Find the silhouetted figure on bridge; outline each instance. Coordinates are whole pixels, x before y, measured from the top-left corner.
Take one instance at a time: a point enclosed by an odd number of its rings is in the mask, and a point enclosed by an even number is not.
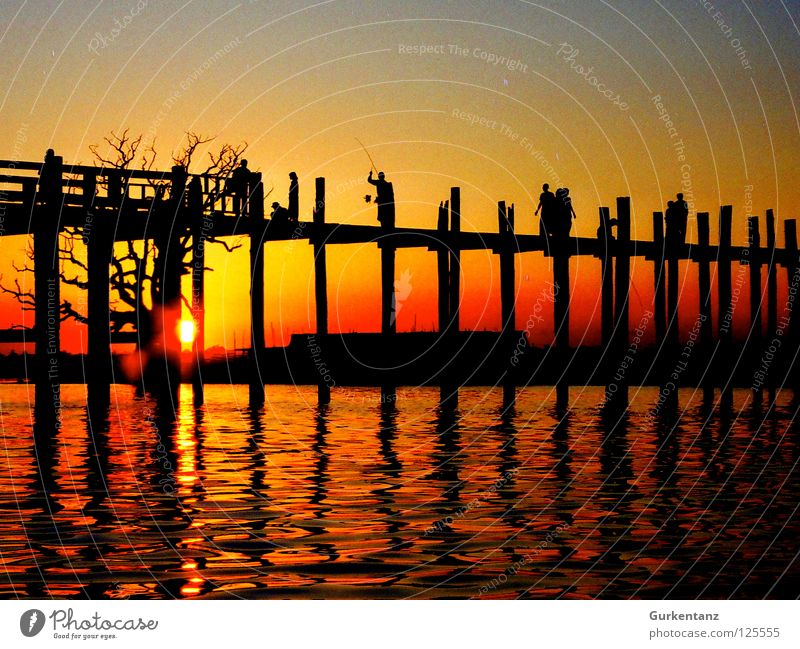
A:
[[[555,233],[556,228],[554,214],[556,205],[555,202],[555,197],[553,193],[549,191],[549,184],[545,183],[542,187],[542,192],[539,198],[539,202],[535,212],[535,216],[539,215],[541,210],[540,223],[540,234],[551,236]]]
[[[248,161],[243,159],[238,167],[233,170],[226,186],[225,193],[233,197],[233,211],[237,217],[246,215],[246,208],[249,190],[249,185],[251,173],[248,167]]]
[[[375,202],[378,207],[378,220],[384,228],[394,228],[395,220],[394,196],[392,183],[385,180],[385,176],[384,172],[379,172],[377,180],[373,178],[373,172],[370,171],[367,181],[376,187],[376,195]]]
[[[290,172],[289,176],[290,180],[290,184],[288,200],[289,221],[296,222],[299,220],[299,187],[298,178],[296,172]]]
[[[282,227],[288,226],[290,219],[290,211],[286,208],[282,206],[277,202],[273,202],[272,205],[273,210],[270,216],[272,224]]]
[[[679,244],[682,245],[685,243],[688,224],[688,216],[689,210],[688,205],[684,200],[683,193],[678,193],[676,196],[677,199],[675,203],[677,211],[678,220],[677,221],[678,228]]]
[[[576,218],[568,188],[560,188],[556,190],[555,201],[556,207],[555,211],[556,217],[556,227],[555,231],[558,236],[568,237],[571,229],[573,218]]]
[[[677,196],[679,201],[668,201],[665,216],[665,223],[666,227],[665,240],[668,249],[674,249],[685,242],[688,213],[688,209],[682,199],[683,195],[679,193]]]
[[[39,179],[39,197],[41,200],[48,201],[57,196],[61,190],[59,183],[60,179],[58,171],[56,169],[56,157],[53,149],[47,149],[44,160]]]

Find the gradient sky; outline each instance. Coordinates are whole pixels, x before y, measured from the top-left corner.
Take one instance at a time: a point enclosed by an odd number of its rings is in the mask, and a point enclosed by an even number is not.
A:
[[[578,217],[574,232],[594,235],[599,205],[614,207],[615,196],[632,196],[635,238],[651,239],[651,215],[688,182],[694,209],[712,213],[712,241],[716,241],[716,215],[720,204],[734,204],[734,243],[745,242],[745,213],[762,215],[771,206],[781,219],[797,217],[800,189],[792,174],[798,167],[800,129],[797,114],[800,5],[796,2],[673,1],[667,2],[430,2],[174,1],[71,2],[6,0],[0,6],[0,57],[5,63],[0,85],[0,158],[40,160],[50,146],[68,162],[90,162],[89,145],[124,127],[155,139],[164,167],[188,129],[215,136],[218,142],[249,142],[248,160],[284,203],[291,169],[301,177],[301,219],[310,219],[314,176],[327,177],[329,222],[374,223],[374,207],[363,202],[369,162],[355,138],[362,141],[395,186],[398,225],[435,227],[436,207],[454,184],[462,187],[463,229],[495,231],[497,200],[516,204],[518,231],[535,232],[533,210],[542,182],[570,187]],[[286,342],[290,333],[314,330],[312,255],[307,243],[270,244],[267,249],[267,341]],[[379,264],[375,246],[344,246],[328,252],[332,331],[379,330]],[[207,345],[231,345],[249,334],[241,305],[247,298],[247,252],[210,252]],[[400,251],[396,271],[408,281],[398,320],[400,330],[436,327],[435,254],[425,251]],[[498,263],[489,253],[464,253],[463,327],[496,329],[499,324]],[[572,342],[597,341],[597,260],[584,257],[571,261],[575,288]],[[521,329],[550,277],[549,263],[533,253],[520,259],[518,325]],[[633,326],[652,298],[651,262],[634,261]],[[12,257],[22,255],[23,239],[1,238],[0,270],[7,281]],[[684,324],[694,320],[696,273],[685,272]],[[18,308],[3,296],[0,328],[23,320]],[[80,327],[69,326],[63,344],[73,352],[83,345]],[[530,331],[533,342],[548,343],[553,336],[549,325]],[[658,95],[675,128],[671,136],[652,98]],[[414,53],[411,46],[431,47],[433,51]],[[740,331],[747,313],[737,314]],[[593,83],[610,91],[607,99]]]

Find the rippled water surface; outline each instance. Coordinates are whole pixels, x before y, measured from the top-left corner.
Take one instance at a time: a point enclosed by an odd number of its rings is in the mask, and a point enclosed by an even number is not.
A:
[[[0,394],[2,450],[0,476],[0,597],[188,598],[193,597],[386,598],[798,597],[798,432],[791,424],[794,408],[789,395],[779,396],[775,408],[755,408],[738,392],[730,414],[708,413],[691,390],[681,393],[681,416],[656,422],[648,415],[658,397],[655,387],[632,391],[633,402],[627,418],[602,418],[598,412],[601,388],[575,389],[569,412],[556,413],[550,388],[525,388],[512,412],[502,411],[500,390],[463,388],[457,412],[438,409],[438,389],[401,388],[395,405],[381,404],[379,390],[364,388],[335,392],[329,408],[316,407],[316,387],[269,386],[267,407],[256,413],[247,408],[247,386],[207,386],[205,407],[194,409],[189,387],[183,386],[176,415],[125,386],[115,386],[108,421],[87,422],[84,386],[64,386],[61,431],[34,431],[29,406],[32,388],[2,384]]]

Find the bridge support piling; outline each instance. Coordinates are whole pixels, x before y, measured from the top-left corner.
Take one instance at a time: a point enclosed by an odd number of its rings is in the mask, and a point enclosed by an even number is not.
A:
[[[798,254],[797,227],[795,219],[786,219],[784,223],[784,232],[786,257],[787,285],[787,304],[781,315],[781,319],[789,317],[784,344],[787,349],[780,355],[784,360],[782,370],[783,384],[791,387],[795,393],[795,401],[799,396],[797,389],[795,361],[800,343],[800,297],[797,293],[800,289],[800,266]]]
[[[458,347],[460,336],[460,307],[461,263],[460,238],[461,228],[460,187],[451,187],[449,205],[450,210],[449,219],[449,237],[450,243],[448,281],[448,313],[447,340],[446,349],[449,366],[446,371],[447,381],[447,389],[441,404],[453,409],[458,406],[460,377],[459,370],[461,363],[458,358],[461,351]]]
[[[192,290],[192,319],[196,330],[192,344],[192,375],[193,397],[195,407],[204,404],[204,387],[202,375],[205,364],[205,306],[204,302],[205,294],[205,245],[211,220],[206,221],[203,212],[203,189],[199,177],[194,176],[189,184],[187,205],[192,239],[192,264],[191,268]]]
[[[554,331],[558,362],[559,374],[556,384],[556,393],[557,409],[562,412],[568,407],[569,399],[569,379],[568,375],[569,359],[570,286],[569,269],[570,256],[568,247],[569,241],[565,236],[563,240],[554,241],[550,246],[554,253],[552,259],[553,264],[554,306]]]
[[[775,218],[773,209],[766,209],[766,229],[768,262],[767,275],[767,330],[770,340],[777,335],[777,278],[776,245]],[[776,375],[778,368],[771,368],[768,374],[767,381],[769,392],[770,402],[774,399],[776,387]]]
[[[515,303],[516,295],[514,205],[506,207],[505,201],[499,201],[498,206],[498,226],[500,237],[500,256],[501,330],[501,347],[505,356],[503,381],[503,410],[514,407],[516,393],[514,367],[511,361],[516,343],[516,307]]]
[[[719,242],[717,260],[718,294],[718,360],[715,364],[714,374],[718,377],[720,392],[720,407],[726,410],[730,408],[732,404],[733,389],[732,338],[733,313],[732,308],[731,263],[732,223],[732,206],[727,205],[720,208],[719,219]]]
[[[38,200],[33,213],[34,309],[35,365],[35,406],[37,430],[56,430],[60,427],[62,366],[60,347],[60,307],[61,303],[58,240],[60,214],[63,197],[63,162],[61,156],[53,156],[44,163],[40,174]]]
[[[248,213],[250,245],[250,272],[251,276],[250,305],[251,335],[249,383],[249,406],[254,409],[261,407],[265,401],[264,386],[261,376],[261,367],[265,345],[264,322],[264,238],[265,234],[263,186],[260,173],[254,173],[251,177],[250,197]]]
[[[328,333],[328,309],[326,252],[324,227],[325,221],[325,177],[318,177],[315,181],[315,199],[313,213],[313,232],[312,230],[314,256],[315,300],[316,324],[316,342],[324,356]],[[329,403],[331,397],[329,384],[326,380],[326,376],[319,374],[318,379],[318,405],[325,405]]]
[[[601,332],[602,346],[606,354],[610,351],[609,346],[612,339],[614,312],[614,288],[613,253],[612,248],[614,240],[610,216],[608,207],[599,207],[600,224],[598,231],[601,241],[600,257],[601,261]]]
[[[383,371],[384,375],[381,380],[381,403],[386,404],[394,403],[396,399],[395,354],[396,314],[395,271],[396,250],[392,236],[394,228],[394,223],[383,223],[384,230],[379,244],[381,253],[381,326],[383,353],[383,357],[387,366]]]
[[[698,212],[697,216],[699,259],[698,260],[699,302],[700,336],[700,355],[705,367],[702,371],[701,383],[703,390],[703,397],[704,403],[709,404],[713,402],[714,394],[714,384],[710,365],[713,354],[712,295],[710,273],[710,259],[708,250],[710,243],[710,221],[708,212]]]
[[[617,197],[617,230],[615,280],[615,317],[612,341],[613,359],[620,367],[610,378],[606,391],[606,404],[617,410],[625,410],[628,405],[628,385],[629,379],[626,371],[622,371],[621,365],[625,359],[629,342],[629,302],[630,280],[630,236],[631,232],[630,201],[629,197]]]
[[[749,252],[748,259],[750,275],[749,280],[750,326],[748,341],[750,345],[750,354],[746,360],[747,364],[754,372],[758,371],[758,365],[763,346],[762,323],[762,276],[761,269],[762,261],[759,254],[760,242],[759,220],[757,216],[748,216],[747,222],[748,226],[748,242]],[[753,402],[757,404],[761,402],[763,394],[762,385],[753,379],[751,386]]]
[[[85,173],[83,180],[83,190],[85,217],[83,239],[87,248],[87,285],[88,351],[87,386],[90,411],[98,410],[101,416],[110,403],[110,383],[112,379],[112,362],[110,332],[110,265],[113,252],[113,241],[109,210],[98,211],[94,207],[97,182],[97,174]]]

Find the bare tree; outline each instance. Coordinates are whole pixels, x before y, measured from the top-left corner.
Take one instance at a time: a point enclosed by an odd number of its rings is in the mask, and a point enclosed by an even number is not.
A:
[[[112,332],[127,330],[137,332],[138,347],[147,347],[152,335],[152,306],[161,303],[161,278],[166,252],[164,244],[157,239],[145,240],[138,245],[128,240],[124,252],[112,254],[110,273],[111,310],[110,316]],[[206,158],[198,153],[215,139],[188,131],[185,144],[170,156],[174,165],[183,167],[189,174],[199,174],[213,177],[210,190],[203,195],[203,212],[212,210],[223,194],[226,181],[239,163],[247,147],[246,143],[236,145],[224,144],[217,150],[209,150]],[[104,167],[125,171],[137,169],[152,171],[158,158],[155,141],[145,147],[142,135],[133,137],[127,129],[118,135],[113,132],[104,139],[106,146],[93,145],[89,147],[97,162]],[[59,236],[60,277],[63,283],[84,290],[88,289],[87,264],[80,248],[76,249],[75,243],[87,236],[82,227],[66,228]],[[4,285],[0,276],[0,292],[12,295],[22,306],[23,310],[32,310],[35,296],[15,278],[13,286]],[[181,234],[178,252],[181,275],[190,272],[192,243],[190,231],[186,230]],[[168,184],[157,180],[147,180],[153,191],[150,211],[166,209]],[[65,299],[60,306],[62,320],[71,319],[85,324],[88,318]],[[241,247],[240,241],[232,244],[208,235],[206,242],[219,244],[229,251]],[[14,269],[19,273],[34,271],[27,263]],[[33,259],[30,245],[26,251],[28,259]],[[107,188],[107,181],[102,178],[99,186]],[[178,195],[182,195],[185,188],[179,188]],[[183,302],[190,306],[182,295]]]

